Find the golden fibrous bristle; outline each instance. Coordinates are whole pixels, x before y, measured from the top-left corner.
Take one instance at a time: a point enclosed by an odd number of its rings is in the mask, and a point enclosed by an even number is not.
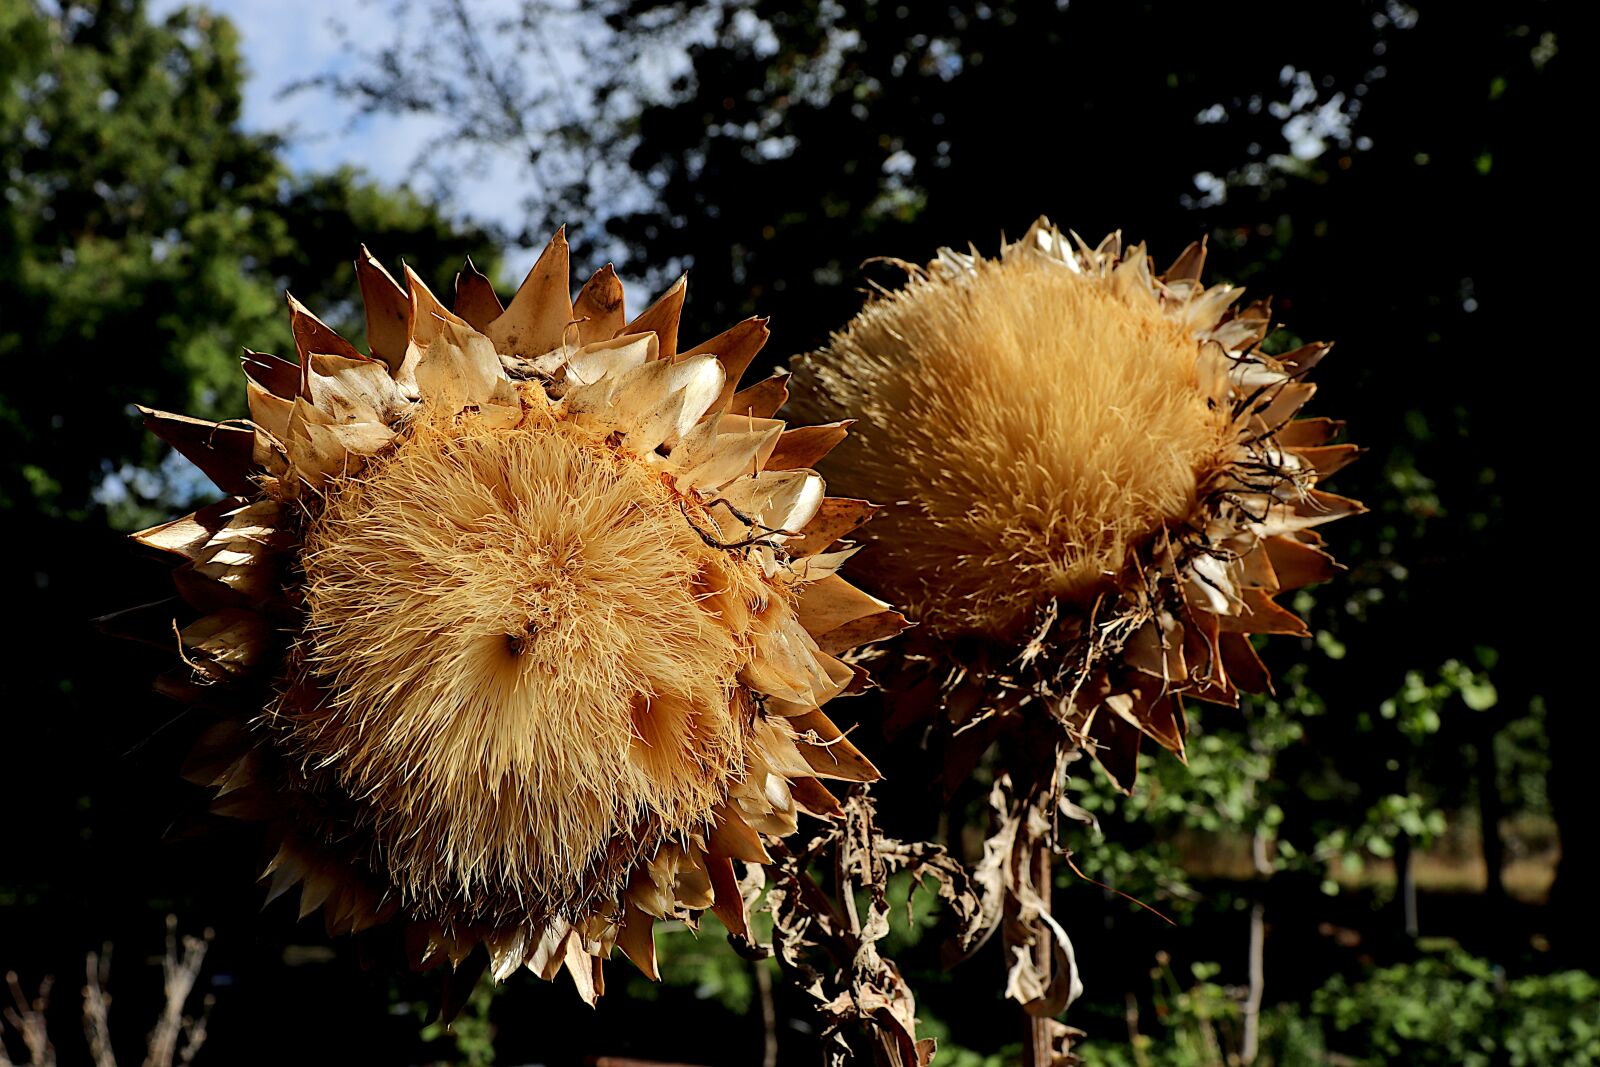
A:
[[[1135,301],[1040,256],[975,261],[970,273],[935,272],[912,277],[905,287],[873,302],[809,364],[816,381],[836,405],[864,422],[829,461],[833,484],[849,493],[900,502],[875,521],[874,573],[921,622],[943,633],[977,632],[999,638],[1014,636],[1042,598],[1085,602],[1125,565],[1134,544],[1194,511],[1198,476],[1216,461],[1229,420],[1198,389],[1195,342],[1182,327],[1147,302]]]
[[[607,852],[636,853],[672,837],[703,829],[739,762],[745,728],[731,685],[750,633],[701,608],[700,574],[720,555],[691,529],[672,490],[658,476],[605,444],[604,436],[535,412],[518,428],[498,431],[475,420],[414,426],[408,445],[349,480],[308,527],[304,559],[307,619],[300,662],[333,696],[291,724],[292,744],[308,758],[337,766],[343,788],[375,804],[375,832],[407,901],[448,893],[470,899],[516,891],[533,908],[559,914],[617,888],[622,871]],[[769,595],[758,564],[734,558],[716,564],[742,602]]]

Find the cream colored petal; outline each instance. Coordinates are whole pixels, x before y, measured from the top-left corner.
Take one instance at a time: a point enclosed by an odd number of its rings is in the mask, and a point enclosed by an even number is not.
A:
[[[307,380],[308,395],[312,403],[338,423],[359,422],[390,422],[407,404],[385,364],[369,360],[354,360],[339,356],[315,354],[310,357],[310,373]]]
[[[752,726],[750,741],[760,752],[769,770],[790,777],[805,777],[813,775],[811,768],[795,745],[795,734],[785,719],[779,718],[760,719]]]
[[[714,490],[743,475],[752,475],[762,468],[764,459],[771,453],[783,431],[784,424],[778,420],[715,416],[693,427],[671,454],[674,466],[678,467],[677,484],[683,489]],[[725,426],[730,432],[721,432]]]
[[[495,931],[483,939],[490,958],[490,972],[495,982],[502,982],[523,965],[530,947],[528,933],[524,927],[518,925]]]
[[[416,367],[417,388],[422,401],[448,411],[458,411],[469,405],[482,407],[495,399],[497,384],[505,379],[499,359],[489,339],[467,327],[444,322],[439,333],[423,353]]]
[[[1264,522],[1250,522],[1247,527],[1258,536],[1264,538],[1306,530],[1350,515],[1359,514],[1366,510],[1359,502],[1331,494],[1313,490],[1304,495],[1306,499],[1271,505]]]
[[[673,890],[677,903],[684,907],[695,910],[709,908],[713,902],[714,896],[702,849],[691,848],[682,852],[674,875]]]
[[[856,620],[892,610],[888,604],[856,588],[836,574],[804,586],[796,611],[799,620],[816,639],[838,628]]]
[[[1212,331],[1210,339],[1221,345],[1230,352],[1236,352],[1245,348],[1258,337],[1261,327],[1255,320],[1240,317],[1231,319]]]
[[[1275,387],[1289,380],[1289,374],[1258,357],[1247,357],[1230,361],[1231,365],[1228,370],[1228,379],[1234,390],[1243,395],[1247,395],[1259,389]]]
[[[1142,243],[1132,247],[1124,258],[1112,271],[1111,284],[1112,291],[1134,306],[1156,307],[1158,302],[1154,292],[1155,282],[1145,247]]]
[[[1202,552],[1189,562],[1185,593],[1191,603],[1198,602],[1217,615],[1230,614],[1237,612],[1238,592],[1227,562]]]
[[[1316,393],[1316,384],[1308,382],[1291,381],[1265,392],[1264,398],[1270,398],[1264,407],[1259,411],[1258,416],[1268,429],[1275,429],[1288,423],[1293,417]]]
[[[786,720],[798,736],[797,750],[806,763],[810,773],[818,777],[861,782],[872,782],[882,778],[882,773],[844,735],[824,713],[818,711]]]
[[[565,359],[567,383],[577,386],[591,385],[607,377],[619,379],[628,372],[658,358],[658,340],[655,334],[627,335],[585,345]]]
[[[843,497],[825,497],[816,514],[802,529],[800,537],[787,540],[784,547],[794,557],[813,555],[829,547],[867,522],[881,507],[865,500]]]
[[[199,509],[190,514],[130,535],[133,540],[146,547],[192,559],[204,549],[215,535],[245,504],[243,498],[231,497]]]
[[[599,421],[625,432],[629,448],[639,454],[651,452],[662,443],[673,443],[690,430],[705,412],[722,384],[722,368],[713,356],[699,356],[675,364],[663,359],[645,364],[621,375],[604,411],[598,413]]]
[[[730,790],[730,798],[748,824],[761,833],[782,836],[792,833],[797,829],[797,813],[793,793],[785,776],[768,767],[763,756],[752,748],[749,757],[748,774]]]
[[[1180,306],[1172,313],[1190,330],[1198,335],[1211,333],[1218,320],[1227,309],[1244,295],[1244,289],[1226,285],[1218,285],[1205,290],[1186,304]]]
[[[290,416],[293,409],[293,401],[284,399],[268,391],[252,380],[246,380],[247,398],[251,419],[255,424],[281,441],[287,434]]]
[[[748,825],[736,810],[725,804],[717,809],[710,838],[710,846],[722,854],[750,863],[772,863],[771,858],[761,841],[758,833]]]
[[[1045,217],[1040,217],[1030,227],[1017,247],[1027,251],[1042,255],[1062,263],[1075,272],[1082,271],[1068,239]]]
[[[770,333],[766,318],[750,318],[686,352],[684,356],[714,355],[723,366],[725,374],[723,386],[712,406],[713,411],[728,411],[736,391],[739,380],[766,342]]]
[[[556,918],[551,920],[531,947],[526,964],[529,970],[546,980],[552,980],[560,969],[564,961],[568,943],[575,936],[567,920]]]
[[[663,847],[643,865],[634,871],[625,895],[628,900],[648,914],[657,918],[668,918],[674,911],[675,899],[671,890],[675,880],[677,852],[676,846],[669,845]]]
[[[788,576],[794,581],[803,583],[820,580],[836,573],[848,559],[860,551],[862,546],[857,546],[847,549],[805,557],[794,561],[788,570]]]
[[[253,611],[234,609],[203,617],[185,628],[180,635],[186,654],[186,659],[203,674],[215,681],[224,681],[247,673],[265,657],[269,646],[270,629],[265,619]]]
[[[330,425],[326,414],[304,400],[296,400],[292,413],[286,442],[294,475],[315,490],[319,489],[328,477],[351,473],[360,467],[362,457],[382,449],[392,442],[395,434],[382,423],[354,423],[342,425]]]
[[[564,963],[566,970],[572,978],[580,998],[591,1007],[594,1007],[603,988],[602,980],[599,973],[600,961],[586,954],[579,940],[574,938],[568,941]]]
[[[751,659],[739,676],[745,684],[779,699],[813,707],[818,706],[837,692],[832,676],[818,659],[819,649],[811,636],[791,613],[784,611],[771,613],[761,621],[752,637]]]
[[[719,491],[718,499],[725,500],[741,513],[770,530],[781,530],[797,533],[815,516],[824,499],[825,487],[822,479],[814,471],[791,471],[764,472],[754,477],[737,479]]]

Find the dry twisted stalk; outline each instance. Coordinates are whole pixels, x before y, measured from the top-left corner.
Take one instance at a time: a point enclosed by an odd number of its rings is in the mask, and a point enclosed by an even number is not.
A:
[[[933,1059],[934,1039],[916,1037],[915,998],[894,962],[880,953],[876,944],[890,931],[887,879],[898,870],[910,873],[919,884],[930,877],[956,923],[955,940],[966,949],[980,934],[980,900],[964,867],[938,846],[920,842],[903,842],[883,836],[875,827],[873,802],[865,787],[856,787],[844,803],[841,817],[829,822],[798,848],[783,842],[768,846],[774,861],[768,869],[752,867],[744,890],[753,896],[771,873],[766,905],[774,920],[772,945],[744,943],[743,950],[754,956],[776,955],[791,981],[812,998],[821,1023],[829,1067],[857,1062],[850,1034],[859,1025],[875,1061],[885,1067],[926,1067]],[[865,914],[857,904],[858,894],[866,898]]]

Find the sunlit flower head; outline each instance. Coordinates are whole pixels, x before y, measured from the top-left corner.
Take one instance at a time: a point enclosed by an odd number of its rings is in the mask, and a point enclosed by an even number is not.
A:
[[[1240,289],[1200,283],[1204,246],[1194,244],[1163,274],[1156,274],[1142,244],[1124,249],[1117,235],[1092,248],[1041,221],[994,259],[947,250],[898,289],[878,296],[825,348],[802,362],[806,411],[847,410],[862,423],[825,466],[831,484],[848,493],[870,492],[888,505],[867,532],[873,555],[870,588],[893,598],[921,623],[916,644],[923,662],[960,661],[942,688],[945,709],[962,719],[1016,713],[1056,716],[1125,784],[1131,784],[1141,732],[1182,755],[1184,724],[1180,694],[1228,702],[1268,681],[1248,635],[1304,632],[1303,623],[1273,600],[1276,593],[1328,577],[1336,567],[1311,528],[1360,509],[1316,486],[1354,456],[1354,446],[1326,444],[1339,427],[1326,419],[1293,420],[1316,388],[1303,379],[1328,346],[1316,344],[1273,356],[1262,345],[1270,326],[1266,303],[1237,306]]]
[[[607,266],[571,297],[566,239],[558,233],[507,308],[469,263],[447,310],[409,269],[403,287],[365,252],[357,264],[371,352],[360,351],[290,298],[298,362],[247,354],[250,421],[219,425],[147,411],[149,427],[212,476],[228,498],[135,538],[178,559],[179,629],[186,676],[165,686],[217,718],[194,756],[191,776],[217,790],[216,810],[266,823],[276,852],[267,870],[274,896],[299,883],[302,915],[321,907],[332,932],[402,923],[415,964],[465,963],[477,948],[498,979],[523,966],[550,978],[564,965],[589,1001],[604,989],[600,963],[616,946],[654,975],[653,921],[712,910],[737,932],[746,920],[732,861],[765,862],[763,836],[793,832],[799,810],[830,817],[838,808],[818,778],[870,781],[878,774],[820,708],[865,681],[839,654],[902,629],[904,619],[836,574],[850,550],[827,551],[871,514],[865,501],[829,498],[811,465],[846,435],[844,425],[791,429],[772,417],[787,395],[783,378],[736,391],[737,380],[768,336],[764,320],[750,319],[693,349],[677,348],[683,281],[630,321],[616,274]]]

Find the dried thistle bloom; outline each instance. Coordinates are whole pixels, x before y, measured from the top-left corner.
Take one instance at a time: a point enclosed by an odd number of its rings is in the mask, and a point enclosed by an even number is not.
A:
[[[872,526],[875,586],[919,619],[924,664],[945,671],[953,647],[962,661],[940,681],[943,705],[963,729],[950,763],[961,774],[1007,723],[1030,714],[1052,719],[1088,748],[1124,787],[1132,786],[1141,734],[1183,755],[1182,694],[1229,703],[1269,682],[1248,638],[1257,633],[1305,634],[1301,621],[1274,601],[1276,593],[1330,577],[1336,567],[1311,528],[1359,510],[1359,505],[1315,488],[1354,456],[1355,446],[1326,444],[1339,425],[1325,419],[1290,421],[1315,390],[1303,377],[1328,349],[1319,343],[1273,357],[1259,347],[1270,327],[1266,302],[1235,308],[1240,289],[1199,283],[1205,248],[1193,244],[1163,276],[1154,273],[1142,244],[1124,251],[1118,236],[1076,248],[1043,219],[995,259],[946,251],[899,290],[874,299],[803,371],[832,403],[863,421],[826,468],[834,486],[895,502]]]
[[[400,921],[415,965],[485,961],[498,979],[525,965],[548,979],[565,966],[588,1001],[604,990],[600,964],[615,945],[654,976],[653,921],[711,910],[742,934],[746,915],[731,861],[767,862],[761,836],[792,833],[799,809],[830,817],[839,807],[817,778],[869,781],[878,774],[820,709],[832,697],[861,688],[865,676],[836,656],[899,630],[905,619],[836,574],[850,550],[825,551],[871,514],[865,501],[829,498],[811,465],[845,436],[843,425],[790,429],[771,417],[787,395],[783,378],[735,392],[737,379],[768,337],[764,320],[750,319],[688,352],[676,346],[683,281],[631,322],[615,272],[603,268],[571,299],[565,235],[557,234],[507,308],[469,263],[448,311],[408,269],[404,289],[366,252],[357,263],[372,355],[366,356],[290,298],[299,363],[247,354],[249,424],[212,424],[149,410],[146,424],[213,477],[228,499],[134,537],[176,558],[180,600],[143,613],[171,631],[176,610],[186,668],[162,687],[217,717],[193,759],[192,776],[217,790],[216,810],[268,824],[272,896],[300,883],[302,916],[321,906],[331,933]]]

